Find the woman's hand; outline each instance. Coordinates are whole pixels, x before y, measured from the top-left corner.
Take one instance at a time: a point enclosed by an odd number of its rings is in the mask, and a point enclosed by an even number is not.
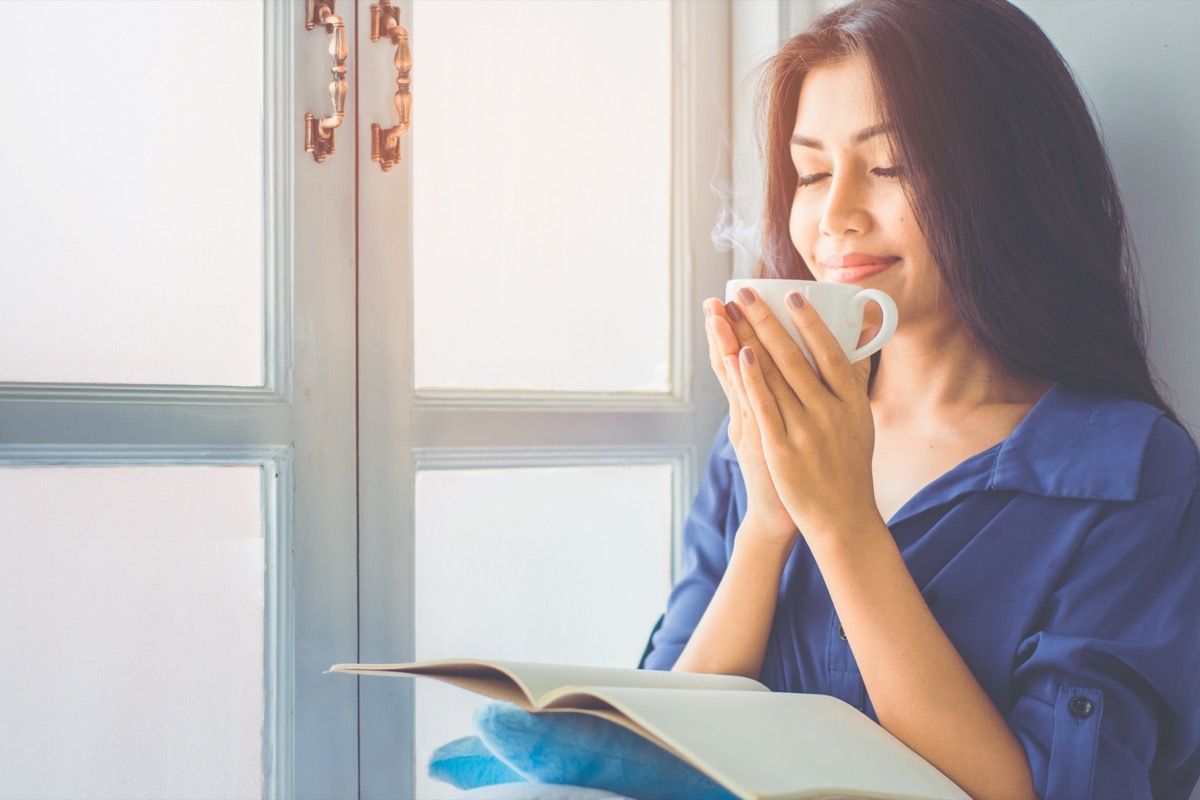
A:
[[[730,409],[729,438],[734,449],[747,486],[748,506],[742,525],[748,531],[760,531],[771,540],[790,545],[794,543],[796,534],[795,524],[780,499],[772,482],[764,456],[757,421],[750,411],[739,368],[738,354],[744,343],[735,332],[734,323],[719,300],[713,298],[704,302],[710,363],[728,400]],[[752,337],[753,331],[743,319],[737,324]]]
[[[795,291],[787,298],[791,317],[817,364],[816,370],[760,297],[752,289],[744,288],[737,295],[743,323],[732,326],[742,346],[738,357],[742,406],[761,437],[761,449],[780,501],[810,545],[823,537],[882,524],[874,496],[872,466],[874,427],[867,391],[869,360],[853,366],[814,308]]]
[[[766,305],[752,290],[742,289],[736,302],[740,314],[726,314],[741,346],[738,359],[742,408],[759,432],[763,456],[779,498],[807,541],[844,630],[880,725],[947,774],[974,797],[1034,797],[1028,759],[1020,742],[932,614],[875,504],[872,470],[874,427],[867,390],[870,362],[852,365],[813,308],[795,294],[789,296],[790,315],[816,362],[815,369]],[[736,549],[730,566],[685,652],[698,667],[755,675],[761,666],[775,606],[778,563],[744,550],[741,563]],[[726,649],[727,641],[742,636],[732,655]],[[763,561],[772,569],[765,580],[761,574]],[[746,636],[746,620],[759,624]],[[737,583],[727,583],[736,568]]]

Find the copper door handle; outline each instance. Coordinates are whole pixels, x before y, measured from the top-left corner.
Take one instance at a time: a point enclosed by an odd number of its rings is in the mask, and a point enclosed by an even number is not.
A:
[[[409,130],[412,100],[410,72],[412,64],[408,31],[399,25],[400,9],[391,6],[390,0],[382,0],[371,6],[371,42],[378,42],[382,35],[397,47],[394,59],[394,64],[398,74],[396,81],[398,88],[393,98],[399,122],[388,130],[376,123],[371,124],[371,160],[379,164],[385,173],[401,160],[401,137]]]
[[[333,112],[330,116],[318,119],[311,113],[305,115],[305,151],[312,154],[316,162],[321,163],[335,150],[334,131],[343,122],[345,114],[345,103],[348,91],[345,62],[348,55],[344,20],[333,12],[336,0],[307,0],[306,30],[312,30],[318,25],[323,25],[332,36],[329,51],[335,62],[332,71],[333,79],[329,85]]]

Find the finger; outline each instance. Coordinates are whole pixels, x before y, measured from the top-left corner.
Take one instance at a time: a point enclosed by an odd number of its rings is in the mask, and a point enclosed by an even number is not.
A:
[[[855,376],[861,388],[860,391],[865,391],[869,387],[872,369],[872,357],[867,357],[852,365]]]
[[[735,420],[740,432],[744,427],[746,410],[744,400],[745,394],[742,386],[737,357],[733,355],[724,357],[724,365],[731,390],[729,394],[731,426]]]
[[[724,356],[713,328],[713,319],[708,308],[705,308],[705,330],[707,341],[710,366],[728,400],[730,388]]]
[[[817,389],[824,389],[820,377],[786,328],[756,292],[748,287],[743,287],[738,293],[739,302],[745,310],[745,315],[763,346],[769,353],[772,361],[802,404],[806,395]]]
[[[781,436],[786,430],[775,396],[768,387],[755,352],[752,348],[744,347],[739,354],[740,381],[744,394],[743,400],[750,409],[760,431],[764,438]]]
[[[746,315],[746,308],[741,301],[742,292],[740,290],[738,302],[725,303],[726,316],[737,340],[739,352],[742,347],[749,347],[753,349],[760,370],[768,387],[781,395],[792,393],[792,389],[760,339],[753,325]],[[760,308],[765,309],[765,303],[756,302]],[[757,301],[757,295],[750,295]]]
[[[816,363],[817,370],[825,384],[838,398],[845,398],[851,393],[861,391],[862,383],[858,372],[853,367],[839,343],[811,304],[807,302],[799,292],[793,291],[787,295],[786,300],[791,318],[804,340]]]
[[[726,356],[737,356],[742,346],[730,322],[724,318],[714,318],[711,324],[719,353],[722,358]]]
[[[735,383],[733,388],[738,398],[739,408],[743,410],[742,421],[742,442],[756,449],[761,449],[761,433],[754,414],[750,409],[742,374],[739,356],[735,353],[728,357]]]
[[[716,298],[709,298],[703,305],[706,318],[706,332],[709,336],[710,350],[710,361],[719,376],[722,387],[730,406],[731,438],[740,436],[747,412],[745,404],[740,399],[737,384],[737,353],[740,346],[729,322],[724,303]]]
[[[853,365],[857,375],[863,387],[867,387],[869,385],[871,373],[873,366],[873,357],[867,357],[859,361]],[[868,325],[863,331],[858,342],[857,347],[861,347],[872,340],[876,336],[880,329],[880,325]]]
[[[723,358],[728,355],[736,356],[742,345],[734,329],[734,323],[730,317],[725,303],[715,298],[711,298],[705,302],[705,313],[708,324],[716,341],[718,357]]]

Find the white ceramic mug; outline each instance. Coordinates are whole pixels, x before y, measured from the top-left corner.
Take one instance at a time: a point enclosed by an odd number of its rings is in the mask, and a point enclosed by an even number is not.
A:
[[[882,291],[840,283],[783,279],[740,279],[728,281],[726,291],[726,302],[736,300],[738,291],[745,286],[754,289],[797,343],[811,364],[816,366],[813,357],[791,319],[791,314],[784,298],[793,291],[799,292],[814,308],[833,334],[851,362],[855,363],[881,349],[894,333],[897,325],[897,308],[892,298]],[[856,347],[861,334],[866,304],[873,301],[880,306],[882,313],[881,328],[873,338],[861,347]]]

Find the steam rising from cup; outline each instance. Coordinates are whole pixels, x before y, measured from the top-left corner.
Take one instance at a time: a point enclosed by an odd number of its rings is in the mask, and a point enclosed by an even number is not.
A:
[[[762,148],[754,133],[755,112],[752,100],[762,66],[747,75],[737,91],[739,111],[719,138],[717,157],[712,166],[710,189],[720,203],[711,233],[712,244],[717,252],[733,254],[732,279],[767,278],[795,278],[799,276],[784,273],[780,266],[787,263],[786,253],[774,253],[774,246],[764,235],[765,174]]]
[[[711,232],[712,243],[718,252],[732,252],[734,262],[732,274],[734,278],[749,278],[756,277],[760,258],[760,245],[762,233],[762,222],[748,224],[739,218],[733,204],[732,193],[713,185],[713,192],[722,201],[716,222]]]
[[[713,246],[719,252],[733,252],[734,260],[732,275],[733,279],[792,277],[783,275],[776,265],[778,261],[772,254],[763,250],[763,225],[760,212],[757,222],[747,223],[739,217],[733,192],[723,188],[714,180],[711,185],[712,193],[722,201],[711,235]]]

